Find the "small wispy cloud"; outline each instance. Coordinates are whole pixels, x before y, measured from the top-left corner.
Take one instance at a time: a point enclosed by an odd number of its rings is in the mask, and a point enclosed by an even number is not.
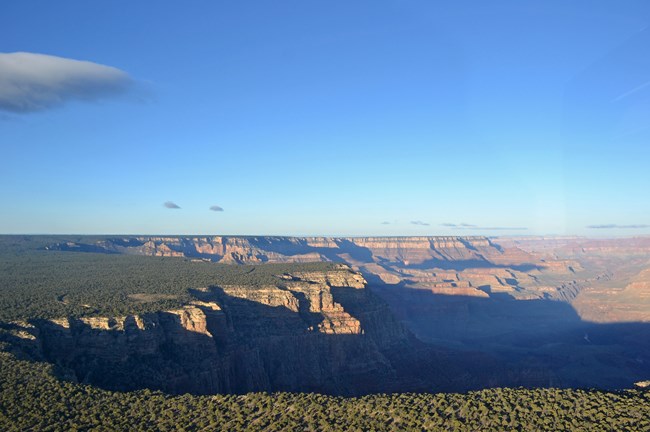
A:
[[[388,225],[392,223],[388,221],[384,221],[380,223],[383,225]]]
[[[592,229],[633,229],[650,228],[650,225],[646,224],[633,224],[629,225],[607,224],[601,224],[599,225],[589,225],[585,228]]]
[[[426,222],[418,220],[414,220],[414,221],[409,222],[414,225],[425,226],[429,226],[430,224]]]
[[[168,201],[164,203],[163,206],[168,209],[180,209],[182,208],[175,203],[171,201]]]
[[[528,230],[528,228],[526,227],[478,227],[478,226],[474,229],[487,230]]]
[[[612,100],[612,102],[617,102],[621,100],[650,86],[650,81],[648,81],[628,91],[621,94]]]
[[[87,61],[83,61],[55,56],[25,52],[0,53],[0,111],[15,113],[27,113],[54,108],[73,100],[94,101],[126,92],[132,87],[133,81],[128,74],[119,69]]]
[[[446,227],[459,228],[472,228],[477,227],[476,225],[464,223],[457,224],[451,223],[444,223],[439,225]]]
[[[224,210],[223,208],[217,205],[213,205],[208,208],[212,211],[219,212],[223,212]]]
[[[529,229],[525,227],[489,226],[480,226],[472,224],[464,223],[443,223],[439,225],[441,226],[451,228],[459,229],[463,229],[484,230],[482,231],[489,230],[525,230]]]

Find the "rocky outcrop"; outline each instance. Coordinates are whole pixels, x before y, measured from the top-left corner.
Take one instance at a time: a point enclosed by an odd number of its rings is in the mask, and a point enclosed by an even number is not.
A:
[[[574,305],[584,319],[589,321],[602,323],[613,322],[650,322],[650,267],[644,269],[619,283],[611,283],[611,274],[606,274],[595,280],[577,296]]]
[[[240,393],[252,391],[314,391],[338,394],[360,394],[375,391],[394,391],[406,386],[413,390],[436,387],[433,375],[423,372],[419,378],[404,372],[404,352],[412,353],[408,361],[429,356],[392,316],[387,306],[367,289],[365,279],[341,265],[338,270],[278,275],[278,283],[273,286],[215,286],[195,293],[197,300],[180,309],[119,317],[84,317],[14,323],[2,332],[4,340],[10,340],[14,350],[37,359],[44,359],[57,365],[64,375],[75,380],[117,390],[151,388],[176,393]]]
[[[580,238],[390,237],[345,238],[237,237],[137,237],[105,239],[95,243],[70,242],[52,245],[50,249],[166,256],[239,264],[274,262],[332,261],[346,263],[364,277],[344,267],[329,273],[314,272],[278,275],[278,282],[259,287],[222,285],[195,291],[196,302],[178,310],[134,317],[50,321],[13,329],[16,343],[61,365],[81,381],[98,382],[105,378],[131,389],[145,387],[204,393],[267,390],[303,390],[342,394],[397,390],[461,390],[488,385],[558,385],[569,382],[582,386],[615,385],[632,376],[639,376],[650,359],[644,323],[649,321],[650,299],[648,294],[650,239],[589,240]],[[592,343],[608,346],[615,354],[595,358]],[[592,371],[570,382],[583,364],[596,364]],[[114,341],[115,350],[95,356],[109,341]],[[635,324],[608,327],[592,323],[627,322]],[[613,334],[624,336],[628,344],[622,350]],[[152,377],[150,370],[166,371]],[[56,353],[74,352],[73,358]]]
[[[510,365],[489,355],[471,351],[462,352],[423,343],[403,327],[387,304],[368,288],[364,277],[342,264],[333,270],[277,274],[277,283],[266,285],[221,285],[192,291],[195,300],[179,309],[118,317],[70,317],[5,324],[0,326],[0,340],[8,343],[10,351],[24,358],[47,361],[56,365],[62,377],[114,390],[159,389],[168,392],[205,394],[262,391],[305,391],[344,395],[357,395],[376,392],[414,391],[457,391],[484,387],[496,382],[505,385],[536,385],[550,382],[549,372],[538,367],[531,376],[531,365]]]

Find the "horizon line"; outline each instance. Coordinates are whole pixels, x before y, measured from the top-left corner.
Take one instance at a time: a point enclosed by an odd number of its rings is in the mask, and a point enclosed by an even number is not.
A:
[[[604,233],[600,235],[560,234],[504,234],[500,235],[476,234],[428,234],[424,235],[408,234],[386,235],[323,235],[316,234],[298,235],[276,234],[225,234],[203,233],[181,234],[141,233],[0,233],[0,236],[43,236],[64,237],[68,236],[89,237],[183,237],[269,237],[292,238],[412,238],[416,237],[431,238],[451,237],[476,238],[502,238],[506,237],[517,238],[580,238],[584,239],[599,238],[639,238],[650,237],[650,234],[605,235]]]

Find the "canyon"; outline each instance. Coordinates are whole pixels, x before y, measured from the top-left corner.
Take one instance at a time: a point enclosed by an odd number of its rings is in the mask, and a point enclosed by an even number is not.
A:
[[[647,306],[646,284],[650,276],[645,270],[650,267],[650,237],[611,239],[589,239],[577,237],[511,237],[495,238],[479,237],[344,237],[338,238],[316,237],[207,237],[139,237],[107,238],[92,243],[74,242],[60,242],[46,247],[51,250],[173,257],[233,264],[249,264],[328,261],[345,263],[361,273],[369,282],[371,289],[388,294],[399,291],[415,290],[433,295],[463,296],[490,299],[539,300],[557,300],[574,305],[580,318],[595,322],[650,321],[650,310]]]
[[[485,366],[472,373],[469,360],[418,341],[394,318],[384,302],[368,290],[364,278],[346,265],[338,265],[335,270],[324,272],[299,272],[277,275],[277,283],[272,285],[224,285],[201,288],[191,291],[195,300],[180,309],[116,317],[97,316],[22,320],[0,325],[0,338],[18,358],[54,363],[61,378],[114,390],[156,389],[171,393],[216,394],[243,393],[259,391],[303,391],[342,395],[357,395],[381,392],[444,390],[479,388],[498,379],[505,379],[512,385],[532,379],[530,368],[508,371],[504,378],[505,367],[490,356],[476,353],[471,357]]]
[[[192,301],[178,309],[114,317],[66,317],[5,323],[0,336],[16,355],[55,363],[62,377],[114,390],[149,388],[175,393],[242,393],[252,391],[308,391],[344,395],[402,391],[460,391],[495,386],[623,388],[650,376],[650,238],[597,240],[581,238],[501,237],[351,237],[347,238],[239,237],[141,237],[108,237],[91,241],[64,241],[48,244],[47,251],[174,257],[186,260],[233,264],[298,263],[324,261],[338,263],[336,268],[323,272],[290,272],[276,275],[274,283],[261,286],[219,284],[190,290]]]

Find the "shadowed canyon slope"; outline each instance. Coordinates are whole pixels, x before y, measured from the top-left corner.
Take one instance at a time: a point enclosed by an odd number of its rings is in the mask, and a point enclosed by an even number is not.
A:
[[[196,302],[182,310],[137,317],[104,319],[101,325],[73,319],[60,323],[31,323],[37,330],[38,349],[22,346],[72,371],[81,381],[116,380],[96,370],[129,370],[150,361],[170,379],[141,376],[132,386],[207,393],[259,390],[311,390],[340,394],[358,394],[375,391],[460,390],[479,387],[513,385],[538,386],[625,387],[650,375],[650,311],[649,298],[650,238],[595,240],[576,238],[395,237],[351,238],[228,237],[124,237],[50,244],[49,250],[180,257],[192,260],[242,264],[255,263],[329,261],[347,263],[369,282],[365,289],[362,282],[331,283],[325,275],[282,275],[279,285],[260,290],[249,287],[217,286],[193,292]],[[95,351],[94,336],[113,341],[120,347],[105,355]],[[190,358],[210,359],[197,366]],[[194,341],[188,349],[179,349],[187,340]],[[71,346],[60,346],[61,341],[73,341]],[[140,353],[140,345],[152,347]],[[191,338],[179,337],[189,330]]]
[[[511,369],[496,359],[484,354],[455,355],[452,350],[435,348],[416,340],[395,320],[384,302],[369,291],[362,276],[345,266],[327,272],[302,272],[278,275],[276,284],[263,286],[215,286],[191,291],[195,300],[181,309],[118,317],[86,317],[16,321],[1,325],[0,337],[16,355],[34,360],[43,360],[56,364],[62,377],[115,390],[127,390],[143,388],[158,389],[173,393],[242,393],[254,391],[312,391],[331,394],[352,395],[381,392],[472,389],[500,381],[510,384],[544,385],[550,378],[530,368]],[[478,370],[470,371],[475,360],[484,366]]]

